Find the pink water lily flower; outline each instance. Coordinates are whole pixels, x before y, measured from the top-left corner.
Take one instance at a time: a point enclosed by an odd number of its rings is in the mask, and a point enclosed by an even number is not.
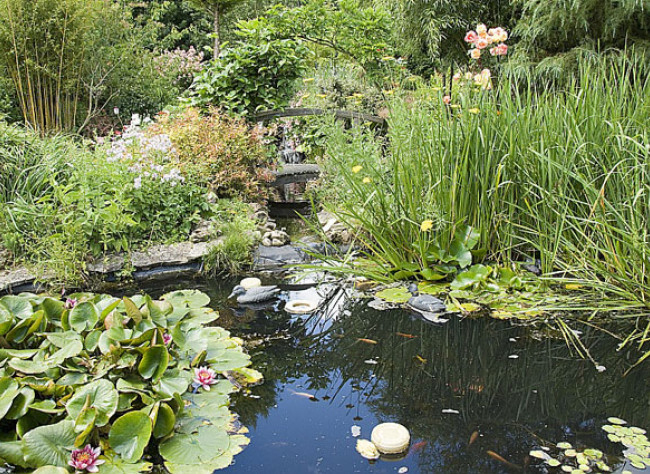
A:
[[[98,466],[106,462],[98,459],[101,452],[99,447],[93,449],[91,445],[87,445],[82,449],[74,449],[71,454],[71,459],[68,464],[78,471],[86,471],[92,473],[98,472]]]
[[[66,298],[66,300],[64,304],[64,308],[67,309],[71,309],[75,307],[77,305],[78,301],[79,300],[75,299]]]
[[[164,345],[169,345],[172,341],[173,340],[172,335],[168,333],[164,333],[162,337],[163,337],[163,341]]]
[[[210,389],[210,385],[217,384],[217,377],[215,371],[207,367],[200,367],[195,370],[194,385],[198,387],[202,387],[203,389],[209,391]]]

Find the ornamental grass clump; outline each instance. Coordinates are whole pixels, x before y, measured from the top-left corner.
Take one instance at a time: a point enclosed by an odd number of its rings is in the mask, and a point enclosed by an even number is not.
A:
[[[149,472],[153,462],[162,463],[169,473],[208,473],[227,467],[248,442],[233,422],[234,416],[229,410],[229,394],[237,389],[230,380],[238,380],[238,385],[259,382],[262,375],[248,367],[251,358],[243,351],[240,341],[221,328],[208,325],[219,317],[208,305],[210,297],[196,290],[170,292],[156,301],[145,295],[121,298],[85,293],[73,295],[66,301],[28,293],[0,298],[0,432],[0,460],[29,471],[46,466],[64,468],[71,466],[79,472]]]

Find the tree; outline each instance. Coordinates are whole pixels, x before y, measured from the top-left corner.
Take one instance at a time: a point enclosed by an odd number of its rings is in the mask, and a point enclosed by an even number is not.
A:
[[[220,26],[221,17],[244,0],[192,0],[193,3],[202,8],[210,14],[213,20],[214,47],[213,56],[215,58],[219,57],[221,45]]]

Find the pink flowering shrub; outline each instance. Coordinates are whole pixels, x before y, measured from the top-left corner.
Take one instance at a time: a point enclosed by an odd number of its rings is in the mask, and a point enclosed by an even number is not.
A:
[[[509,47],[505,44],[509,36],[507,31],[501,27],[491,28],[488,29],[484,23],[478,23],[475,30],[471,30],[466,33],[464,40],[471,48],[469,52],[472,59],[479,60],[483,55],[483,50],[491,46],[488,51],[491,56],[506,56]]]
[[[196,51],[195,47],[190,47],[188,50],[178,49],[171,51],[166,51],[155,59],[155,69],[163,76],[171,78],[175,86],[182,90],[188,89],[197,74],[202,71],[203,67],[204,53]]]

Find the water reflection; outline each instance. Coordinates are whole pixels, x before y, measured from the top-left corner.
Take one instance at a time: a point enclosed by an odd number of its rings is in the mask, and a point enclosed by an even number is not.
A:
[[[312,317],[296,317],[281,311],[231,311],[224,302],[231,285],[229,281],[224,287],[192,285],[208,291],[223,316],[218,322],[246,340],[256,368],[265,374],[265,383],[235,401],[242,422],[251,429],[251,446],[237,457],[232,472],[396,472],[399,467],[408,467],[410,473],[474,473],[509,472],[507,467],[485,454],[489,449],[531,473],[527,451],[541,440],[567,440],[575,444],[584,443],[607,451],[618,448],[607,443],[599,428],[606,416],[619,415],[637,426],[650,427],[647,368],[622,377],[631,362],[625,354],[616,353],[617,341],[601,332],[585,326],[581,340],[606,371],[599,374],[592,363],[574,357],[561,339],[531,338],[531,329],[492,319],[464,320],[453,318],[444,326],[434,326],[400,311],[377,312],[363,302],[347,299],[345,291],[325,291],[325,305]],[[374,423],[396,420],[410,429],[416,448],[401,460],[371,464],[357,456],[349,427],[355,424],[362,427],[362,437],[368,438]],[[311,401],[300,393],[314,394],[320,401]],[[471,445],[469,441],[474,431],[480,434]]]

